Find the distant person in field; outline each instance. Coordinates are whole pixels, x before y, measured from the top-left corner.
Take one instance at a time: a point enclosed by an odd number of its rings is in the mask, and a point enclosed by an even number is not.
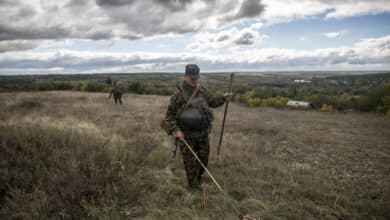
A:
[[[185,72],[183,82],[177,87],[176,91],[172,94],[165,118],[166,124],[166,130],[168,134],[174,135],[177,139],[181,140],[185,139],[191,146],[203,163],[207,166],[209,155],[209,134],[211,130],[214,117],[212,110],[210,108],[214,108],[222,106],[226,101],[232,97],[232,93],[227,93],[222,96],[216,96],[204,87],[198,84],[199,76],[199,67],[194,64],[188,64],[185,68]],[[200,187],[202,176],[204,170],[182,141],[179,141],[179,146],[182,153],[184,166],[187,174],[188,184],[191,189],[197,189]]]
[[[115,103],[116,105],[119,101],[119,104],[122,104],[122,99],[121,101],[122,94],[119,89],[117,85],[115,85],[113,89],[111,91],[109,95],[108,99],[110,99],[112,95],[114,98]]]

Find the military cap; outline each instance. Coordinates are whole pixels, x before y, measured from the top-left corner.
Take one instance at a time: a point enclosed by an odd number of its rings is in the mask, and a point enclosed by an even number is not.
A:
[[[199,67],[195,64],[187,64],[185,68],[185,75],[190,75],[192,79],[193,78],[195,79],[199,78]]]

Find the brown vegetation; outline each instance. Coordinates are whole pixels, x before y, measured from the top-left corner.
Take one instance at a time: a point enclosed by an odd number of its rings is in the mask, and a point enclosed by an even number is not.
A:
[[[158,126],[165,112],[169,97],[134,95],[125,94],[122,107],[106,101],[107,94],[70,92],[39,92],[35,93],[0,93],[0,219],[45,219],[49,218],[82,219],[88,218],[141,219],[237,219],[227,202],[206,177],[207,207],[202,206],[201,194],[187,191],[185,175],[179,152],[176,160],[172,159],[172,143]],[[209,169],[243,212],[262,219],[385,219],[390,217],[388,208],[390,191],[390,117],[372,113],[333,113],[279,110],[267,108],[250,108],[232,104],[229,110],[220,160],[216,161],[216,144],[222,116],[222,108],[217,110],[211,140],[212,151]]]

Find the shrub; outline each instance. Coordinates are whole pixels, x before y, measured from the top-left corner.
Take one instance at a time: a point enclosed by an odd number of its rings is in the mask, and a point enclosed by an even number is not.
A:
[[[38,90],[41,91],[45,91],[54,90],[54,83],[51,81],[47,82],[42,82],[38,84]]]
[[[65,82],[57,82],[50,81],[46,82],[42,82],[38,84],[38,90],[41,91],[59,90],[70,90],[74,87],[73,86],[71,83]]]
[[[96,82],[89,82],[85,84],[84,84],[82,88],[82,91],[95,92],[102,92],[104,91],[106,86],[104,84]]]
[[[147,87],[148,86],[144,84],[139,82],[135,82],[131,83],[128,87],[128,91],[130,92],[133,92],[137,94],[144,94]]]
[[[75,83],[72,88],[72,90],[77,91],[82,91],[83,87],[83,84],[81,83]]]
[[[379,110],[387,115],[390,115],[390,96],[386,96],[382,98],[382,103],[379,107]]]
[[[333,111],[333,106],[328,104],[323,104],[320,109],[320,111],[323,111],[328,112]]]
[[[109,77],[105,79],[105,83],[110,84],[114,83],[113,82],[111,78],[112,77]]]

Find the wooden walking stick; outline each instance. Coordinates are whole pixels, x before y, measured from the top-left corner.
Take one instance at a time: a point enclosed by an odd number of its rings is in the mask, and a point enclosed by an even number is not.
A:
[[[217,160],[219,157],[219,155],[222,141],[224,129],[224,127],[226,119],[227,112],[229,101],[226,101],[225,109],[223,119],[221,131],[220,136],[218,147],[217,156]],[[231,73],[230,78],[230,80],[228,88],[228,93],[232,92],[231,91],[232,82],[233,78],[233,73]]]

